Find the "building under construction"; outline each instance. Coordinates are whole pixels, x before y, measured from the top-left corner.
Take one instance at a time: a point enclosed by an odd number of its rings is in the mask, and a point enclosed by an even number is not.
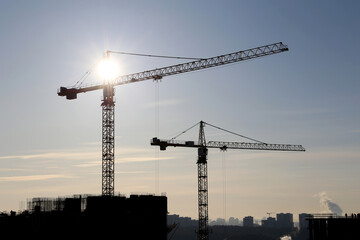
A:
[[[315,214],[308,218],[309,224],[309,240],[339,240],[337,239],[345,240],[356,240],[360,239],[360,231],[359,233],[360,225],[360,214],[353,214],[342,216],[338,216],[331,214]]]
[[[139,195],[132,195],[128,198],[120,195],[116,196],[90,196],[78,195],[73,197],[61,198],[34,198],[28,201],[28,210],[17,214],[13,211],[11,215],[3,214],[0,217],[0,236],[18,239],[25,237],[40,239],[62,238],[67,239],[92,237],[96,236],[101,237],[110,237],[116,239],[161,239],[166,240],[167,234],[167,196]]]

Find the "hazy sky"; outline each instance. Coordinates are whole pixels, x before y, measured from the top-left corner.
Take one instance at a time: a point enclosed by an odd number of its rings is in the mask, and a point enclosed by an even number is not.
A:
[[[4,1],[0,3],[0,74],[1,78],[0,99],[0,210],[17,210],[25,207],[26,199],[34,197],[53,197],[77,194],[101,194],[101,91],[79,94],[77,100],[69,101],[55,93],[60,86],[70,86],[77,81],[100,60],[106,50],[152,54],[197,57],[210,57],[282,41],[290,47],[288,52],[212,69],[164,78],[159,86],[160,98],[159,137],[170,138],[201,120],[268,143],[301,144],[307,149],[306,153],[233,150],[223,153],[210,149],[208,165],[210,218],[253,216],[257,218],[265,217],[267,212],[325,212],[319,197],[324,193],[346,213],[359,212],[360,154],[360,46],[359,17],[360,5],[357,1],[270,1],[266,0],[246,1]],[[116,161],[115,192],[129,195],[133,193],[154,193],[156,189],[156,161],[159,166],[159,193],[167,192],[169,213],[197,218],[197,182],[196,149],[170,148],[157,154],[155,148],[150,146],[149,141],[155,134],[155,83],[150,81],[116,87]],[[121,65],[121,75],[182,63],[178,60],[144,58],[112,55]],[[206,127],[207,140],[246,141]],[[196,141],[198,128],[179,139]],[[93,72],[86,81],[99,81],[98,76]]]

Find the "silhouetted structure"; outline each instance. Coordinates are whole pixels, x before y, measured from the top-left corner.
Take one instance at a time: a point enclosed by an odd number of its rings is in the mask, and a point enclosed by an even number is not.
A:
[[[360,239],[360,214],[352,214],[349,216],[345,215],[345,217],[340,217],[332,215],[327,216],[321,215],[315,215],[312,217],[308,218],[309,224],[309,239],[312,240],[356,240]]]
[[[308,223],[309,223],[307,219],[310,218],[314,217],[312,216],[314,215],[306,213],[302,213],[300,214],[299,215],[299,224],[300,230],[303,230],[308,229],[309,225]]]
[[[252,216],[247,216],[243,218],[243,226],[246,227],[253,227],[254,225],[254,220]]]
[[[66,99],[71,100],[77,99],[78,94],[103,89],[102,108],[102,195],[110,196],[114,196],[115,172],[115,115],[115,86],[133,83],[148,80],[160,81],[164,77],[173,75],[215,67],[256,58],[288,51],[288,47],[281,42],[278,43],[272,44],[250,49],[204,59],[197,59],[194,61],[155,69],[116,77],[110,81],[106,78],[101,84],[97,83],[93,83],[89,85],[82,85],[82,82],[73,86],[68,87],[61,87],[58,91],[58,96],[66,96]],[[206,221],[205,229],[199,229],[199,231],[204,231],[206,236],[198,238],[201,239],[208,239],[207,224],[207,214],[204,218]],[[107,62],[111,53],[118,53],[120,52],[106,51],[106,60]],[[201,226],[203,219],[199,213],[199,226]]]
[[[272,217],[268,217],[266,220],[262,220],[261,222],[261,226],[263,227],[270,228],[275,228],[276,226],[276,219]]]
[[[240,224],[240,220],[238,218],[230,217],[228,221],[228,225],[231,226],[239,226]]]
[[[167,147],[177,147],[198,148],[198,159],[197,163],[198,167],[198,209],[199,217],[198,240],[209,240],[209,226],[208,222],[209,218],[208,209],[208,186],[207,163],[208,148],[216,148],[222,151],[227,151],[227,149],[237,149],[260,150],[285,151],[306,151],[301,145],[279,144],[269,144],[250,138],[235,133],[202,121],[199,122],[199,123],[184,131],[180,134],[170,139],[159,139],[155,136],[151,141],[151,146],[159,146],[162,151],[166,150]],[[235,142],[213,141],[206,142],[204,129],[205,125],[213,127],[223,131],[237,135],[257,142],[255,143]],[[194,127],[199,124],[199,137],[197,142],[193,141],[179,141],[174,139],[178,137]]]
[[[5,237],[18,239],[22,238],[47,239],[55,238],[72,239],[77,238],[82,239],[95,236],[103,238],[138,239],[159,239],[166,240],[167,234],[167,196],[138,195],[132,195],[128,198],[121,196],[75,196],[71,198],[58,198],[54,199],[44,198],[34,198],[28,202],[28,208],[29,210],[15,216],[15,214],[0,216],[0,221],[1,237]]]
[[[281,228],[293,228],[294,226],[293,218],[293,214],[289,213],[280,213],[276,215],[276,227]]]
[[[294,214],[288,213],[280,213],[276,215],[276,219],[274,218],[269,216],[266,220],[262,220],[261,223],[262,227],[271,228],[281,228],[292,229],[294,228],[293,215]]]
[[[191,217],[182,217],[176,214],[172,214],[174,215],[169,215],[167,216],[167,220],[168,224],[176,224],[180,226],[181,227],[194,227],[194,228],[198,225],[198,221],[190,218]]]

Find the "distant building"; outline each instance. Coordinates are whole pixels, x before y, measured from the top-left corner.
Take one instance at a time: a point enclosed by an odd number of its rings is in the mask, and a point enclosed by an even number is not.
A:
[[[226,225],[226,220],[222,218],[217,218],[216,221],[217,225]]]
[[[167,216],[167,220],[168,224],[177,224],[182,227],[196,226],[198,225],[198,221],[190,218],[191,217],[180,217],[179,215],[175,214],[171,215],[169,215]]]
[[[307,218],[313,217],[313,215],[305,213],[301,213],[300,215],[299,213],[299,227],[301,230],[308,229],[309,226]]]
[[[294,226],[293,218],[293,214],[289,213],[280,213],[276,215],[277,220],[276,221],[276,226],[279,228],[293,228]]]
[[[240,220],[238,218],[230,217],[228,223],[229,225],[234,226],[240,225]]]
[[[214,226],[221,226],[226,225],[226,220],[223,218],[217,218],[216,220],[210,221],[209,225]]]
[[[276,226],[276,219],[272,217],[268,217],[266,220],[262,220],[261,223],[262,223],[262,227],[271,228],[275,228]]]
[[[246,227],[253,227],[254,225],[254,220],[252,216],[247,216],[243,218],[243,226]]]

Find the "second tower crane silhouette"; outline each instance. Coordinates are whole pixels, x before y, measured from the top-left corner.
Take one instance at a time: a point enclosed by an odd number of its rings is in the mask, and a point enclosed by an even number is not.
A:
[[[192,141],[182,141],[174,140],[177,136],[169,140],[159,139],[155,136],[151,141],[151,146],[159,146],[162,151],[166,150],[166,148],[170,146],[175,147],[184,147],[197,148],[198,150],[197,164],[198,168],[198,215],[199,219],[198,234],[198,240],[209,240],[209,231],[208,222],[209,218],[208,213],[208,187],[207,162],[208,148],[217,148],[224,152],[228,149],[237,149],[260,150],[287,151],[306,151],[301,145],[279,144],[269,144],[250,138],[240,135],[202,121],[199,121],[199,135],[198,142]],[[206,142],[204,130],[205,124],[227,132],[255,141],[257,143],[235,142],[213,141]],[[187,130],[180,134],[180,135],[186,132]],[[190,128],[190,129],[197,125],[197,124]]]

